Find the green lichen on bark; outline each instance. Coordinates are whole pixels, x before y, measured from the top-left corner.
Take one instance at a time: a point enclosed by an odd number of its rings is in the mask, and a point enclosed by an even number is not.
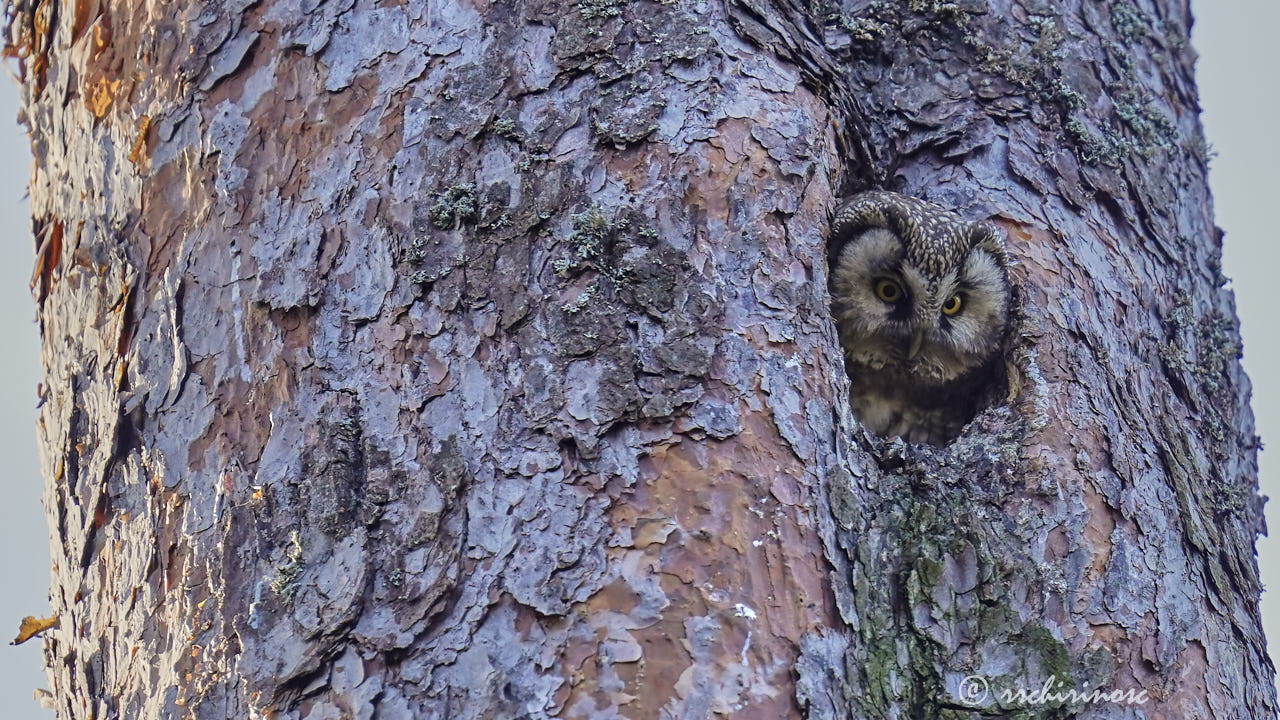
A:
[[[612,215],[594,205],[571,217],[572,229],[562,243],[562,250],[552,263],[555,274],[574,287],[553,312],[553,337],[560,348],[569,355],[579,356],[593,353],[603,345],[620,341],[624,334],[623,319],[628,312],[638,309],[660,319],[672,308],[678,277],[688,269],[681,255],[658,241],[657,235],[643,215],[633,208],[624,208]]]
[[[285,557],[283,562],[277,566],[269,583],[269,587],[279,598],[281,603],[285,605],[291,604],[296,594],[298,587],[298,580],[304,570],[302,541],[300,532],[295,530],[290,533],[288,543],[285,550]]]
[[[1094,96],[1075,84],[1063,63],[1071,53],[1061,20],[1047,5],[1034,9],[1026,23],[1008,22],[993,32],[994,19],[983,9],[971,4],[914,0],[908,3],[873,2],[856,17],[829,9],[826,19],[827,26],[847,33],[854,54],[872,58],[885,58],[890,50],[882,44],[932,37],[955,38],[976,58],[979,69],[1010,83],[1058,115],[1063,136],[1073,141],[1084,163],[1117,166],[1131,154],[1147,154],[1176,147],[1179,139],[1177,128],[1161,110],[1140,95],[1141,82],[1127,61],[1127,49],[1114,45],[1122,72],[1120,82],[1108,90],[1112,98]],[[1115,21],[1122,35],[1138,42],[1151,31],[1138,10],[1127,3],[1122,3]],[[988,40],[992,37],[1014,38],[1014,42],[997,44]]]
[[[453,186],[446,189],[438,194],[436,202],[430,211],[430,218],[435,227],[445,231],[455,229],[465,221],[472,219],[477,212],[476,189],[474,184],[467,183]]]
[[[976,427],[945,451],[908,446],[898,441],[881,441],[874,446],[882,471],[872,501],[861,504],[863,517],[852,515],[839,492],[832,492],[832,509],[841,525],[861,526],[863,541],[852,548],[854,565],[875,576],[853,575],[851,598],[858,621],[856,704],[862,717],[884,717],[899,711],[906,717],[971,718],[974,711],[957,695],[956,678],[977,675],[990,681],[993,699],[999,690],[1040,689],[1047,680],[1068,687],[1087,687],[1110,679],[1097,661],[1087,669],[1075,665],[1067,645],[1039,618],[1045,598],[1065,592],[1061,579],[1001,524],[1001,498],[1015,486],[1035,486],[1023,473],[1019,448],[1030,424],[1016,419],[1005,409],[992,409],[979,416]],[[1069,717],[1070,709],[1061,702],[992,702],[978,705],[1026,720]],[[990,664],[996,656],[1018,659],[1013,665]]]
[[[1225,420],[1232,412],[1236,388],[1231,381],[1230,368],[1239,361],[1243,351],[1237,323],[1219,312],[1196,318],[1191,305],[1184,297],[1174,307],[1165,320],[1166,337],[1159,344],[1159,353],[1165,373],[1179,397],[1208,422],[1209,431],[1218,441],[1226,438],[1233,432]]]
[[[642,214],[632,208],[625,208],[611,217],[600,207],[594,205],[572,216],[572,232],[564,239],[567,252],[563,252],[552,262],[556,275],[569,280],[588,272],[597,274],[608,282],[610,290],[623,294],[622,301],[662,311],[670,307],[677,275],[685,265],[677,253],[660,245],[657,234]]]

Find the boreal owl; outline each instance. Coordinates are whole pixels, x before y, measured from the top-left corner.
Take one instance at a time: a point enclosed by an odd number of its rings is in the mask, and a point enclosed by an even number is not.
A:
[[[983,406],[1003,367],[1000,361],[1009,321],[1011,297],[1007,259],[1001,229],[988,222],[970,222],[937,205],[893,192],[873,191],[854,196],[840,206],[832,222],[830,237],[834,260],[831,281],[833,308],[851,382],[851,405],[858,418],[869,431],[884,436],[900,436],[908,442],[942,444],[954,439]]]

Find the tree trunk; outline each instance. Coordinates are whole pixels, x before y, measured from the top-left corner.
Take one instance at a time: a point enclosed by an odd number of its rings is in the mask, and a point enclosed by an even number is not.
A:
[[[51,598],[60,623],[44,637],[53,695],[63,718],[705,718],[905,718],[1033,717],[1274,718],[1275,694],[1258,618],[1256,448],[1231,293],[1223,287],[1192,74],[1188,8],[1175,1],[834,3],[560,0],[501,3],[404,2],[60,4],[20,0],[12,26],[36,160],[31,187],[45,378],[40,430],[55,562]],[[1001,223],[1009,235],[1019,304],[1008,402],[985,412],[945,449],[870,438],[853,420],[826,288],[827,214],[845,192],[889,187]],[[1051,688],[1145,693],[1143,704],[1028,695]]]

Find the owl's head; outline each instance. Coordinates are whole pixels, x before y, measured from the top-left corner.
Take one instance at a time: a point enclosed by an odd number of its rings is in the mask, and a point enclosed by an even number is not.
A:
[[[832,273],[832,300],[848,360],[866,369],[909,376],[928,385],[942,385],[987,365],[1000,352],[1008,323],[1010,296],[1006,257],[999,230],[988,223],[969,223],[956,215],[924,201],[892,193],[874,192],[858,196],[836,213],[832,238],[842,241]]]

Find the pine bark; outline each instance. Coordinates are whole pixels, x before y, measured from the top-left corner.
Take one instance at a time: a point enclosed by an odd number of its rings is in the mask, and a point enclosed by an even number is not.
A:
[[[1187,34],[1192,19],[1184,2],[869,2],[537,0],[485,3],[362,0],[103,4],[19,0],[10,26],[35,157],[31,191],[44,377],[39,425],[54,557],[51,602],[60,622],[43,641],[60,718],[678,718],[1275,717],[1276,697],[1258,616],[1256,446],[1232,298],[1221,274]],[[1007,401],[981,414],[955,444],[931,449],[870,437],[853,420],[826,290],[828,213],[842,195],[871,187],[895,189],[1000,223],[1009,234],[1019,303]],[[1000,691],[1045,684],[1148,693],[1146,704],[999,701]],[[992,692],[973,707],[961,681],[978,675]]]

